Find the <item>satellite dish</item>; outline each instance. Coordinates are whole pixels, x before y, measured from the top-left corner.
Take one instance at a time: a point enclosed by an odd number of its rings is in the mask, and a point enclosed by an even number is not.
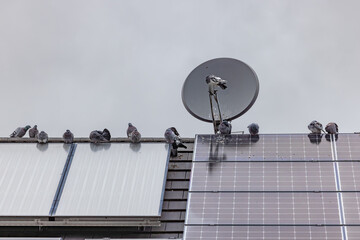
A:
[[[198,119],[207,122],[213,122],[213,114],[216,121],[225,120],[232,120],[238,118],[250,109],[256,100],[259,92],[259,82],[256,74],[249,65],[243,62],[232,58],[217,58],[205,62],[198,66],[189,74],[184,83],[182,90],[182,100],[185,107],[189,113]],[[211,104],[208,84],[206,82],[206,77],[210,75],[214,75],[227,81],[226,83],[227,89],[222,89],[218,87],[216,92],[219,104]],[[217,106],[220,106],[221,114],[219,110]]]

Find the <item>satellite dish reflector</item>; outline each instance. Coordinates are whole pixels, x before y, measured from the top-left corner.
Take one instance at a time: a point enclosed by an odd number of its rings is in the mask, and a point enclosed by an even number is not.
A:
[[[259,88],[259,82],[256,74],[249,65],[243,62],[232,58],[216,58],[203,63],[197,67],[189,74],[184,83],[182,90],[182,100],[185,107],[189,113],[198,119],[207,122],[213,122],[212,114],[216,115],[214,120],[219,121],[220,119],[227,120],[232,120],[238,118],[249,110],[257,99]],[[222,89],[218,87],[216,92],[221,110],[221,116],[219,116],[219,112],[216,104],[212,104],[214,112],[212,113],[209,100],[209,87],[206,82],[206,77],[210,75],[214,75],[227,81],[226,83],[227,89]]]

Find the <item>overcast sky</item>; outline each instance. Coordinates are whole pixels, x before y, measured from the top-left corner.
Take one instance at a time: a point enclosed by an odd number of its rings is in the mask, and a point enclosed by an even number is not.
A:
[[[213,58],[228,57],[244,61],[254,69],[259,78],[260,90],[257,101],[245,115],[233,121],[233,131],[245,130],[248,123],[257,122],[262,133],[295,133],[308,132],[307,125],[315,119],[325,124],[331,121],[338,122],[340,132],[360,131],[360,112],[356,110],[360,99],[359,88],[360,42],[359,13],[360,1],[311,0],[303,1],[273,0],[221,1],[202,0],[172,1],[168,0],[146,1],[92,1],[88,0],[30,1],[4,0],[0,2],[0,106],[2,115],[0,121],[0,136],[7,136],[18,126],[37,124],[40,130],[45,130],[52,137],[61,136],[66,129],[70,129],[77,136],[88,136],[91,130],[108,127],[114,137],[124,137],[128,122],[132,122],[145,137],[161,137],[167,127],[176,126],[183,137],[192,137],[197,133],[212,133],[212,124],[199,121],[190,115],[183,106],[181,98],[181,88],[188,74],[198,65]]]

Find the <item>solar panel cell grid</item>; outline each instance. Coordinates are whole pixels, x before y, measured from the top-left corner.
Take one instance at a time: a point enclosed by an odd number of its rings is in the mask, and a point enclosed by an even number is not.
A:
[[[344,207],[345,221],[346,224],[360,224],[360,211],[359,213],[360,205],[360,192],[356,192],[354,193],[342,193],[343,203]]]
[[[193,164],[192,183],[190,187],[190,191],[335,191],[334,174],[333,163],[329,162],[240,162],[198,162]]]
[[[347,231],[348,240],[358,240],[360,235],[360,226],[348,226],[346,227]]]
[[[338,134],[338,137],[336,141],[337,155],[339,160],[360,160],[360,135],[358,134]]]
[[[261,135],[257,142],[252,141],[252,137],[249,135],[234,135],[223,137],[225,136],[209,135],[198,136],[196,152],[194,161],[278,161],[328,161],[332,159],[330,142],[324,141],[317,144],[312,144],[306,135]]]
[[[360,191],[360,162],[340,162],[338,163],[339,167],[339,173],[341,181],[341,190],[344,191]]]
[[[304,193],[190,193],[189,196],[190,203],[187,210],[187,214],[186,224],[306,224],[340,224],[339,217],[336,193],[315,193],[308,192]]]
[[[323,226],[319,227],[315,226],[185,226],[185,239],[190,240],[206,239],[213,240],[229,240],[233,239],[256,240],[292,239],[299,239],[303,240],[307,239],[328,240],[337,240],[342,239],[341,230],[340,226]],[[351,238],[355,240],[359,238]]]

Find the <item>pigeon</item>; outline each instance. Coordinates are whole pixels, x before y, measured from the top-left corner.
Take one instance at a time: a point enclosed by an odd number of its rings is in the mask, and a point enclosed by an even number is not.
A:
[[[250,135],[257,135],[259,131],[259,125],[256,123],[251,123],[248,127]]]
[[[324,131],[323,128],[322,124],[320,123],[315,120],[311,122],[308,126],[308,128],[312,133],[319,134],[323,131]]]
[[[136,127],[131,124],[133,123],[128,123],[127,136],[130,137],[130,135],[134,130],[138,130],[137,129]]]
[[[174,127],[169,128],[173,131],[176,136],[180,137],[180,136],[176,128]]]
[[[91,142],[95,143],[104,142],[108,142],[108,140],[103,136],[103,132],[101,131],[95,130],[90,133],[89,137],[91,141]]]
[[[46,132],[42,131],[38,134],[37,139],[37,141],[40,143],[47,143],[48,141],[48,134]]]
[[[227,81],[222,79],[221,78],[214,75],[208,75],[206,78],[206,83],[208,84],[209,88],[209,92],[213,95],[215,94],[216,90],[215,91],[215,86],[218,86],[224,90],[228,87],[226,85]]]
[[[63,139],[65,144],[69,144],[73,143],[74,137],[73,133],[69,130],[65,130],[67,131],[63,134]]]
[[[164,135],[166,142],[171,144],[173,143],[176,136],[179,136],[177,135],[176,135],[172,129],[173,128],[169,128],[165,131]]]
[[[15,130],[14,131],[10,136],[12,138],[17,137],[21,138],[22,137],[26,134],[27,130],[31,128],[32,127],[28,125],[24,127],[19,127]]]
[[[221,124],[219,126],[219,130],[221,134],[231,134],[231,131],[232,127],[231,123],[226,120],[223,120]]]
[[[37,136],[39,132],[37,128],[37,125],[34,125],[34,127],[29,129],[29,137],[32,138],[36,138],[36,136]]]
[[[177,136],[178,133],[175,128],[169,128],[165,131],[164,135],[166,142],[172,144],[172,146],[175,142],[177,148],[179,147],[186,148],[184,149],[188,148],[182,143],[180,138],[178,134]],[[175,129],[176,133],[172,130]]]
[[[166,140],[166,142],[172,144],[173,142],[173,134],[180,139],[180,135],[175,127],[171,127],[167,129],[166,130],[164,134],[164,136]]]
[[[132,143],[139,143],[141,139],[141,135],[136,129],[130,133],[130,137],[129,137]]]
[[[326,132],[330,134],[337,134],[338,132],[338,125],[336,123],[332,122],[331,122],[327,124],[325,128]]]
[[[111,137],[111,135],[108,129],[105,128],[102,133],[102,134],[106,140],[110,141]]]

